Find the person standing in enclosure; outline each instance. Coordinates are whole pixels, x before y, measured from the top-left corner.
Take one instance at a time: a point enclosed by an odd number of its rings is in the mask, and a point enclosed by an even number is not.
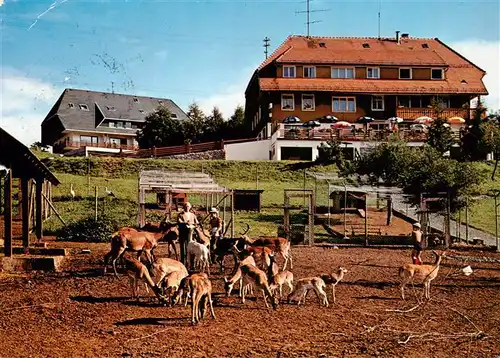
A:
[[[223,223],[221,218],[220,218],[218,210],[215,208],[211,208],[210,213],[210,218],[209,222],[210,226],[210,247],[211,257],[213,261],[215,255],[212,255],[217,245],[217,242],[220,238],[223,232]]]
[[[184,211],[178,215],[179,233],[179,238],[180,252],[181,262],[186,266],[187,245],[192,238],[193,232],[196,227],[199,223],[197,219],[195,214],[191,210],[192,206],[189,202],[185,202],[183,207]]]
[[[413,224],[413,228],[411,236],[414,247],[411,254],[412,258],[414,264],[422,265],[423,263],[421,256],[421,254],[423,250],[423,243],[422,236],[421,227],[420,223],[417,222]]]

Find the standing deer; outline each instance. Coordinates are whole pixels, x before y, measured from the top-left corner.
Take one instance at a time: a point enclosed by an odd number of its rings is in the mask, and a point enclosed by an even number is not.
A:
[[[192,323],[197,324],[205,315],[208,303],[212,316],[215,320],[215,314],[213,309],[211,293],[212,293],[212,286],[210,281],[208,277],[205,273],[195,273],[190,276],[189,283],[190,290],[192,301]],[[200,305],[200,300],[201,302],[201,308]]]
[[[342,267],[340,267],[336,272],[329,274],[325,274],[321,275],[321,277],[327,286],[328,285],[330,284],[332,286],[332,290],[333,302],[336,303],[335,290],[336,285],[344,278],[344,274],[348,272],[348,270]]]
[[[399,268],[399,275],[402,280],[400,287],[401,292],[401,296],[403,300],[405,299],[404,292],[404,287],[411,279],[415,278],[423,280],[424,288],[424,294],[426,299],[430,299],[430,286],[432,281],[437,277],[439,270],[440,265],[442,258],[446,256],[444,252],[440,255],[434,250],[432,251],[436,258],[433,265],[428,265],[406,264]]]

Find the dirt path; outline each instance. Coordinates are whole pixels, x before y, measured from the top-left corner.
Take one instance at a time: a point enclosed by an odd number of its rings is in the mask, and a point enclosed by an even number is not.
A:
[[[315,296],[311,293],[305,306],[282,304],[275,312],[266,310],[260,294],[243,305],[237,296],[224,297],[222,275],[213,275],[216,320],[206,319],[197,327],[190,326],[188,307],[162,307],[144,298],[138,303],[130,299],[127,279],[123,276],[118,280],[111,276],[102,277],[100,267],[106,245],[80,245],[72,245],[77,248],[91,247],[92,255],[75,254],[64,273],[0,276],[0,339],[2,343],[0,357],[217,357],[359,357],[370,356],[393,357],[497,357],[500,353],[500,265],[491,263],[470,263],[475,272],[470,276],[460,275],[456,269],[467,264],[454,260],[446,261],[431,289],[432,300],[407,313],[396,312],[388,310],[406,310],[415,306],[422,293],[421,285],[408,288],[406,302],[400,301],[397,283],[397,267],[408,260],[408,252],[399,250],[294,248],[294,275],[299,278],[330,271],[341,265],[349,270],[344,282],[337,287],[337,304],[327,308],[320,307]],[[500,257],[491,253],[460,252],[461,254]]]

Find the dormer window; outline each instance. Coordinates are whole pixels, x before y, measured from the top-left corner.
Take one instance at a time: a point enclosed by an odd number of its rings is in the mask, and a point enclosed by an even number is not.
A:
[[[163,105],[165,103],[161,100],[158,100],[159,105]]]
[[[143,109],[139,109],[140,114],[141,113],[144,113],[144,110]]]
[[[410,68],[399,68],[399,79],[412,79],[412,69]]]
[[[135,97],[134,96],[133,100],[135,103],[139,103],[139,99]]]
[[[296,76],[296,67],[294,66],[283,66],[283,77],[291,78],[295,78]]]
[[[436,80],[442,80],[444,78],[444,74],[443,69],[438,68],[436,69],[431,69],[431,79]]]
[[[368,43],[364,43],[363,45],[362,43],[363,48],[370,48],[370,45]]]
[[[85,104],[79,104],[79,106],[80,110],[87,111],[89,111],[89,109],[87,105]]]
[[[110,111],[116,111],[116,108],[113,106],[106,106],[107,110]]]
[[[421,45],[423,49],[424,48],[429,48],[428,44],[426,43],[425,43]]]
[[[178,118],[177,114],[173,113],[171,113],[171,118],[173,119],[177,119]]]
[[[73,109],[75,107],[73,103],[68,103],[68,107]]]

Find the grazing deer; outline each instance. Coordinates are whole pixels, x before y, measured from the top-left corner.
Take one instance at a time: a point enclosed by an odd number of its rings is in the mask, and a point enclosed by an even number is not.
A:
[[[401,292],[401,296],[403,300],[405,299],[404,292],[404,288],[407,283],[414,278],[418,279],[423,280],[424,290],[424,294],[426,299],[430,299],[430,285],[432,281],[436,278],[438,274],[441,261],[445,255],[444,251],[440,256],[436,251],[432,251],[436,258],[433,265],[427,265],[405,264],[399,268],[399,275],[402,280],[400,287]]]
[[[326,307],[330,306],[329,305],[327,296],[324,290],[326,286],[325,282],[319,277],[311,277],[309,278],[304,278],[297,281],[296,286],[294,291],[289,294],[288,299],[289,302],[297,298],[298,298],[297,305],[298,305],[303,301],[304,305],[309,290],[313,289],[317,296],[321,307],[322,304]]]
[[[267,302],[267,297],[270,297],[272,306],[274,310],[276,310],[279,302],[275,295],[271,292],[266,276],[265,272],[261,270],[255,266],[251,265],[244,265],[240,267],[240,269],[243,276],[243,281],[249,283],[253,283],[257,289],[261,289],[266,307],[266,308],[270,308]],[[242,303],[245,304],[245,298],[246,290],[242,290]]]
[[[191,294],[192,300],[192,323],[197,324],[205,315],[206,309],[208,303],[213,319],[216,318],[214,313],[211,294],[212,292],[212,286],[207,274],[203,273],[195,273],[190,276],[189,282],[189,286]],[[200,305],[200,300],[201,302],[201,308]]]
[[[340,267],[336,272],[329,274],[325,274],[321,275],[322,280],[324,281],[326,285],[331,285],[332,289],[333,303],[336,303],[335,290],[336,285],[344,278],[344,274],[348,272],[348,270],[344,268]]]
[[[174,271],[167,275],[165,279],[161,282],[161,287],[163,290],[163,294],[170,300],[171,298],[172,304],[174,301],[174,294],[178,291],[180,286],[183,279],[188,276],[187,272],[181,271]]]
[[[246,265],[251,265],[256,266],[255,261],[252,255],[250,255],[240,262],[234,275],[228,280],[227,277],[224,277],[225,290],[227,297],[230,297],[232,291],[236,283],[239,282],[239,297],[242,297],[242,293],[244,289],[248,286],[249,290],[253,285],[249,284],[243,288],[243,277],[241,269],[241,266]],[[253,290],[250,291],[253,293]]]
[[[150,287],[161,302],[165,301],[165,296],[161,295],[160,290],[155,284],[150,275],[148,270],[145,265],[135,258],[134,258],[125,254],[124,258],[126,269],[128,277],[129,275],[132,292],[132,297],[138,299],[138,284],[140,280],[145,281],[146,285]]]
[[[144,231],[138,231],[132,228],[121,228],[118,232],[114,233],[111,242],[111,250],[104,256],[104,274],[106,274],[109,259],[111,259],[115,275],[117,278],[116,261],[123,255],[125,251],[130,251],[137,252],[139,257],[144,251],[150,263],[154,261],[154,250],[158,244],[158,240],[163,236],[162,232],[155,233]]]
[[[166,276],[174,272],[179,272],[185,276],[187,276],[188,272],[185,266],[180,262],[176,260],[169,258],[159,258],[152,264],[152,268],[155,273],[159,273],[159,277],[157,279],[157,286],[161,286],[162,283]]]

